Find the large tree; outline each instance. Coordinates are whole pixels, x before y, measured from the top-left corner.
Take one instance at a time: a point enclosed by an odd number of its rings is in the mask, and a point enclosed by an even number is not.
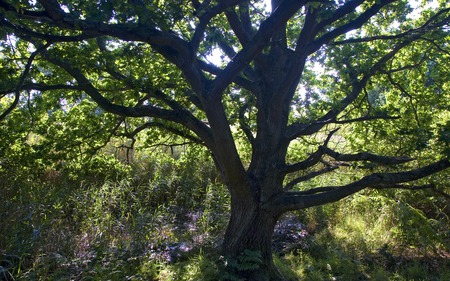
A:
[[[109,0],[0,0],[1,69],[0,104],[2,126],[15,126],[17,132],[32,126],[49,149],[45,152],[50,157],[64,147],[78,147],[89,138],[95,139],[79,151],[101,147],[114,134],[133,138],[146,131],[175,135],[187,141],[205,146],[210,152],[231,194],[231,215],[223,243],[223,255],[234,258],[247,249],[260,252],[264,263],[256,270],[242,272],[248,280],[281,280],[272,263],[271,238],[276,223],[282,214],[336,201],[367,188],[439,188],[426,178],[450,167],[448,156],[450,69],[450,9],[445,1],[436,1],[431,4],[390,0],[272,0],[271,4],[263,1],[221,0],[188,1],[134,0],[125,1]],[[29,114],[13,115],[20,107]],[[51,143],[58,135],[60,144]]]

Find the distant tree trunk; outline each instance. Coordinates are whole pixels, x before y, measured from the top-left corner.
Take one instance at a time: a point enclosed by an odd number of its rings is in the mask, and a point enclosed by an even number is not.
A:
[[[284,280],[273,263],[272,254],[272,235],[279,216],[269,213],[261,208],[260,204],[243,200],[233,200],[232,204],[230,221],[224,237],[223,248],[223,254],[225,258],[231,258],[238,262],[238,268],[229,267],[229,272],[240,278],[251,281],[261,281]],[[262,263],[256,268],[252,270],[245,270],[239,267],[239,256],[243,256],[245,250],[249,250],[253,253],[257,253],[261,255]]]

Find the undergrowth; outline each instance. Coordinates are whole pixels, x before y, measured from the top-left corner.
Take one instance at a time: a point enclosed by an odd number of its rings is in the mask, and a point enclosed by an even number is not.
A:
[[[96,159],[88,165],[84,163],[65,163],[58,168],[43,167],[34,169],[11,163],[1,165],[0,181],[2,202],[0,206],[0,280],[233,280],[233,276],[226,273],[224,264],[229,261],[220,256],[220,244],[228,218],[229,200],[226,188],[220,181],[210,161],[187,154],[183,155],[157,154],[143,158],[129,166],[107,157]],[[336,203],[291,214],[283,218],[274,237],[274,261],[283,275],[292,280],[450,280],[450,262],[449,201],[425,192],[407,194],[403,191],[366,191]],[[232,263],[235,268],[258,266],[257,253],[251,253]]]

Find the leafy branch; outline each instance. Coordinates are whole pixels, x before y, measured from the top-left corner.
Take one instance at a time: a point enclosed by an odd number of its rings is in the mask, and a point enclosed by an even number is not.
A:
[[[20,98],[20,93],[25,82],[25,80],[29,73],[32,66],[32,64],[37,55],[41,54],[53,43],[46,43],[46,44],[40,47],[32,53],[28,59],[23,72],[21,76],[18,84],[14,92],[15,94],[14,99],[10,106],[0,115],[0,122],[4,120],[9,113],[11,113],[14,108],[18,105]]]

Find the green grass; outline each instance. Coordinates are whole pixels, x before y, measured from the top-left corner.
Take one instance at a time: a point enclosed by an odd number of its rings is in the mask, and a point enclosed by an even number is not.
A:
[[[15,168],[3,170],[0,176],[3,203],[0,207],[2,222],[0,229],[0,276],[8,276],[14,280],[221,280],[224,260],[220,256],[220,242],[228,219],[229,199],[226,188],[218,181],[211,163],[180,158],[160,157],[141,162],[138,171],[124,170],[116,172],[120,164],[101,161],[101,177],[96,177],[95,171],[57,171],[49,177],[46,171],[33,173]],[[447,203],[421,193],[406,195],[402,192],[387,192],[367,191],[337,203],[311,209],[293,214],[303,222],[305,235],[288,252],[274,253],[274,262],[286,278],[297,280],[450,280],[450,236]],[[111,168],[114,176],[104,177]]]

